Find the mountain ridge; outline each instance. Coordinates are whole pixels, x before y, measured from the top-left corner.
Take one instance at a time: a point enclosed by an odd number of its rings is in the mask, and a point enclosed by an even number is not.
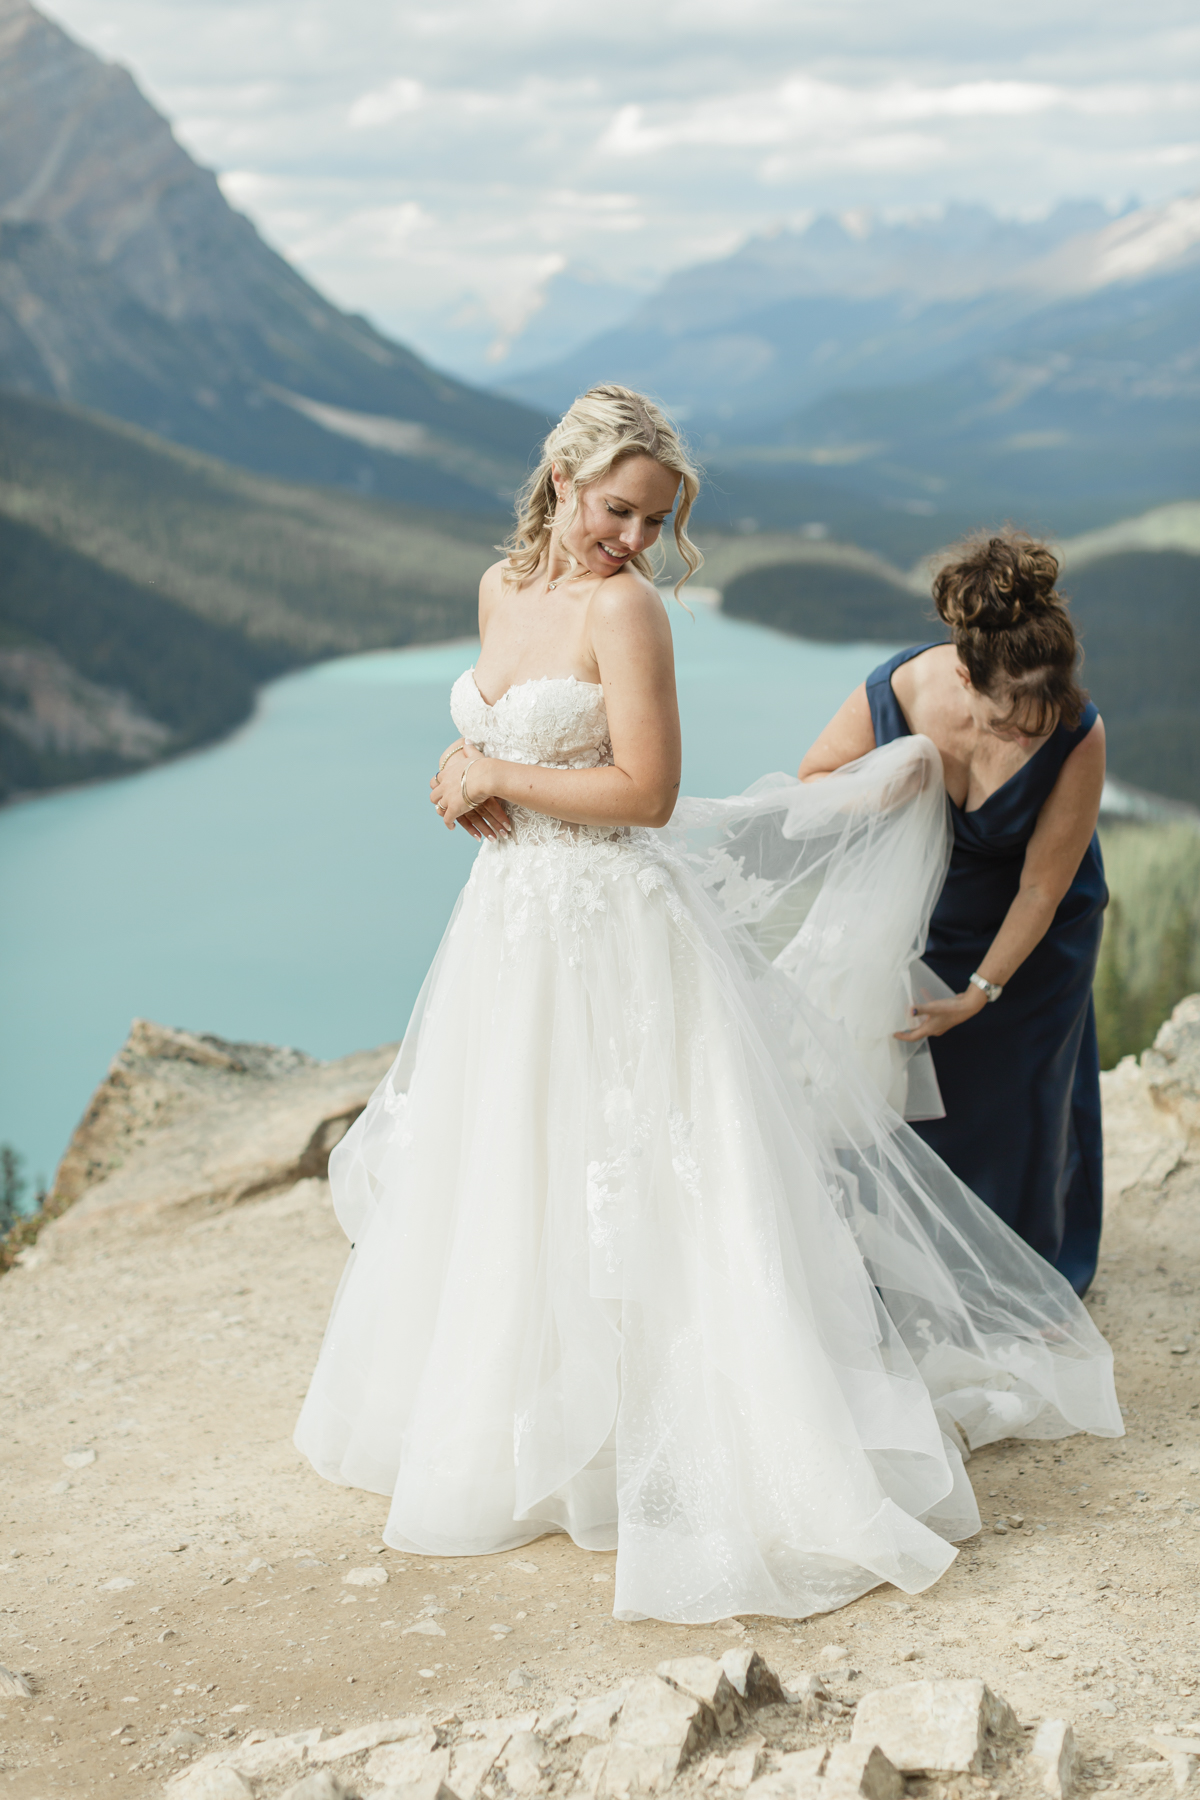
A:
[[[0,2],[0,386],[95,408],[266,472],[388,494],[422,503],[487,512],[519,482],[544,421],[535,411],[442,374],[359,317],[341,312],[305,281],[224,198],[214,175],[194,162],[127,72],[104,62],[24,0]],[[296,397],[349,413],[380,416],[413,427],[402,452],[326,426],[295,405]]]

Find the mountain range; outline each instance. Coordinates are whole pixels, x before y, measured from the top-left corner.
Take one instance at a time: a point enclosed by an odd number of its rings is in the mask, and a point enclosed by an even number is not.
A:
[[[1002,220],[980,206],[953,206],[935,218],[888,222],[861,215],[819,218],[806,229],[752,239],[731,256],[676,273],[620,327],[505,385],[515,397],[553,410],[603,373],[656,393],[685,418],[704,455],[725,516],[779,527],[873,505],[926,516],[1066,507],[1068,527],[1083,528],[1088,507],[1099,517],[1197,492],[1200,477],[1200,195],[1111,216],[1097,204],[1062,205],[1038,222]]]
[[[537,412],[444,375],[358,317],[339,311],[293,270],[225,200],[214,175],[194,163],[124,69],[105,63],[24,0],[0,0],[0,387],[96,409],[266,473],[347,487],[440,508],[493,512],[519,482],[545,422]]]

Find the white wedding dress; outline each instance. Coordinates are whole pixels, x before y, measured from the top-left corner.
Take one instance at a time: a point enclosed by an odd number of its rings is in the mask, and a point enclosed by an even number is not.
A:
[[[353,1246],[295,1438],[324,1477],[392,1497],[383,1538],[397,1548],[441,1556],[508,1550],[551,1530],[616,1555],[616,1616],[702,1623],[738,1613],[800,1617],[837,1607],[885,1580],[910,1593],[933,1583],[980,1521],[961,1453],[1004,1436],[1121,1435],[1109,1350],[1069,1285],[964,1188],[902,1120],[938,1109],[930,1062],[893,1042],[949,851],[940,763],[928,739],[904,738],[817,785],[773,776],[734,801],[683,801],[667,831],[578,827],[515,808],[510,840],[483,843],[426,980],[397,1061],[329,1162],[334,1205]],[[497,758],[577,769],[612,761],[602,689],[572,680],[529,680],[487,706],[469,670],[452,689],[455,726]]]

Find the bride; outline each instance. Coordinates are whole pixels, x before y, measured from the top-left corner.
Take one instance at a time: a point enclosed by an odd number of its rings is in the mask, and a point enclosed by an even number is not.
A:
[[[480,850],[415,1007],[398,1059],[330,1161],[334,1205],[353,1245],[295,1438],[322,1476],[390,1496],[385,1542],[435,1556],[502,1551],[559,1530],[587,1549],[616,1550],[616,1616],[699,1623],[740,1613],[802,1617],[841,1606],[884,1580],[912,1593],[936,1580],[980,1523],[963,1456],[996,1438],[1122,1433],[1109,1350],[1069,1286],[964,1187],[903,1121],[939,1110],[931,1066],[891,1036],[911,997],[912,974],[950,851],[941,770],[929,740],[905,737],[810,787],[776,775],[735,800],[676,802],[681,752],[669,623],[646,557],[674,509],[674,538],[690,575],[701,561],[685,530],[699,478],[665,415],[635,392],[607,385],[582,396],[548,437],[507,553],[480,585],[481,657],[453,686],[450,710],[463,737],[444,755],[431,795],[444,821],[480,837]]]

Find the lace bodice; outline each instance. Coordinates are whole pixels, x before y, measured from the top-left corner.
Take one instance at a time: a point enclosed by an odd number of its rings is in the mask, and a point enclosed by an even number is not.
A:
[[[573,677],[532,679],[510,687],[493,706],[480,695],[473,669],[465,672],[455,683],[451,695],[451,714],[458,729],[491,757],[516,762],[571,769],[612,765],[613,757],[603,691],[599,684],[579,682]]]
[[[644,894],[666,888],[670,909],[678,905],[667,873],[669,858],[660,834],[641,827],[586,826],[510,804],[511,835],[481,844],[470,881],[485,914],[497,909],[503,916],[506,937],[514,943],[532,931],[576,942],[590,921],[608,911],[607,883],[635,879]],[[451,712],[457,728],[487,755],[508,761],[566,769],[610,767],[614,760],[602,687],[569,677],[536,679],[513,685],[494,706],[483,700],[471,669],[458,678],[451,692]]]
[[[451,714],[460,731],[489,756],[508,761],[566,769],[585,769],[613,764],[603,689],[597,684],[581,682],[572,677],[535,679],[512,685],[493,706],[480,695],[472,668],[455,682],[451,695]],[[515,843],[592,839],[612,841],[629,836],[627,828],[598,828],[569,823],[517,806],[509,806]]]

